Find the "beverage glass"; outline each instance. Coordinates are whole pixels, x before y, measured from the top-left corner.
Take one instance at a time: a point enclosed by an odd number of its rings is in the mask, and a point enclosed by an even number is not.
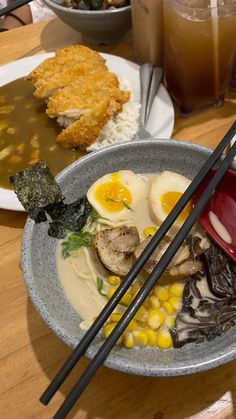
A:
[[[236,89],[236,58],[235,61],[232,75],[231,80],[231,86],[235,91]]]
[[[236,0],[164,0],[164,60],[165,78],[168,89],[173,98],[179,106],[182,113],[187,113],[199,108],[203,108],[207,106],[221,106],[224,100],[224,96],[229,84],[233,66],[236,46]]]
[[[158,66],[162,67],[163,63],[163,0],[131,0],[131,9],[135,51],[138,61],[142,63],[149,62],[154,66]]]

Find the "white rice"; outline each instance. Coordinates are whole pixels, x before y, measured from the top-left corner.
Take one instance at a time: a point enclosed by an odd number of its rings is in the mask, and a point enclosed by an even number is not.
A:
[[[110,119],[102,129],[97,140],[93,144],[86,148],[87,151],[94,151],[110,145],[132,140],[137,132],[139,126],[140,106],[141,106],[136,94],[132,90],[128,81],[120,79],[120,88],[123,90],[131,90],[131,96],[129,101],[123,105],[123,110],[114,117]]]

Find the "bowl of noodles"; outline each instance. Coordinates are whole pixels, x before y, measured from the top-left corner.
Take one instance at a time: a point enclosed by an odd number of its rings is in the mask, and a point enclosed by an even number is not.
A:
[[[196,145],[183,142],[160,140],[143,140],[111,146],[93,153],[77,161],[62,171],[56,179],[63,197],[63,202],[58,199],[60,210],[47,206],[45,215],[42,210],[31,211],[25,227],[22,248],[22,268],[26,287],[36,309],[51,329],[69,346],[75,347],[120,283],[198,171],[209,156],[211,150]],[[235,288],[236,272],[235,265],[206,235],[197,222],[172,260],[170,264],[105,361],[105,366],[129,373],[150,376],[173,376],[194,373],[218,366],[235,358],[236,327]],[[103,341],[107,338],[146,279],[191,211],[191,203],[189,203],[174,224],[103,327],[100,334],[92,343],[86,353],[89,358],[93,357]],[[67,210],[71,220],[66,219]]]

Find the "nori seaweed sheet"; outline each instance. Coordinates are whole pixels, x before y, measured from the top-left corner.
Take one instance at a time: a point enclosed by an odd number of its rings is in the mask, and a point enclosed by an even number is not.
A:
[[[73,203],[69,204],[60,203],[52,206],[47,207],[46,211],[50,216],[52,220],[49,227],[48,233],[51,237],[64,238],[67,232],[79,232],[85,224],[88,217],[92,209],[85,195],[83,197],[79,199]]]
[[[37,223],[47,221],[50,216],[50,223],[48,231],[49,236],[60,239],[65,237],[68,232],[79,232],[85,224],[88,217],[92,209],[85,195],[71,204],[67,204],[63,202],[64,198],[60,188],[45,162],[39,162],[22,172],[10,177],[10,181],[16,193],[18,198],[32,219]]]
[[[19,200],[25,209],[36,222],[46,221],[43,217],[44,212],[43,210],[50,204],[54,204],[63,201],[63,196],[60,187],[56,182],[46,163],[47,162],[38,162],[25,170],[25,171],[17,173],[13,176],[10,176],[10,182]]]

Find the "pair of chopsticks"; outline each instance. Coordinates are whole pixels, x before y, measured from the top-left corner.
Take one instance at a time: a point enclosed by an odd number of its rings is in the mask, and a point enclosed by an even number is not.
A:
[[[146,299],[153,287],[168,265],[196,221],[204,207],[211,197],[216,187],[233,160],[236,153],[236,142],[219,165],[218,169],[190,214],[163,255],[139,292],[131,304],[127,308],[121,319],[113,330],[109,337],[102,345],[89,365],[85,370],[55,415],[53,419],[60,419],[65,418],[90,381],[93,376],[104,361],[115,344],[130,322],[141,305]],[[236,120],[223,139],[212,153],[208,159],[168,216],[157,231],[139,258],[135,263],[116,291],[82,339],[41,397],[40,400],[45,406],[49,402],[88,347],[112,312],[132,283],[159,243],[163,238],[205,177],[216,163],[231,140],[236,132]]]
[[[26,4],[27,4],[33,0],[16,0],[15,2],[11,3],[5,7],[0,10],[0,17],[6,15],[12,11]]]

